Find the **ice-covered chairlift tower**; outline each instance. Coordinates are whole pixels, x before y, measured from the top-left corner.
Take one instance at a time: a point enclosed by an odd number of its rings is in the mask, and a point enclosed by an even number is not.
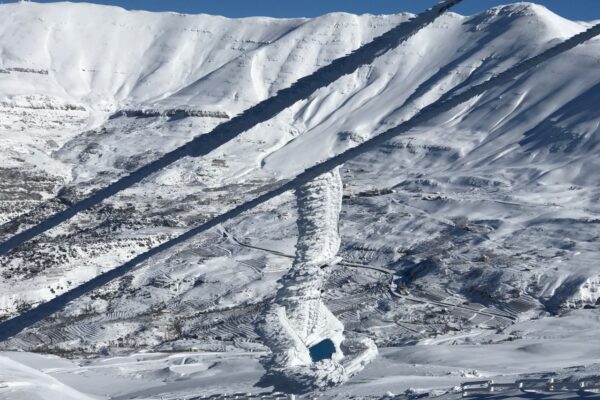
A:
[[[290,270],[281,280],[282,285],[259,327],[264,343],[270,347],[272,353],[263,363],[267,371],[265,383],[287,391],[303,391],[337,385],[344,382],[375,358],[377,349],[373,341],[367,338],[344,339],[344,326],[325,305],[321,297],[322,289],[330,269],[325,267],[338,261],[337,255],[341,240],[338,227],[342,202],[343,188],[338,166],[331,170],[300,186],[295,191],[298,214],[297,224],[299,233],[294,261]],[[310,350],[321,343],[330,343],[332,349],[317,360]]]

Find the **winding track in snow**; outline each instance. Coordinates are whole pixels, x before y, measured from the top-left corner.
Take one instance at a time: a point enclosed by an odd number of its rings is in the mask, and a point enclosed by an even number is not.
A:
[[[271,119],[281,112],[299,101],[307,98],[319,89],[334,82],[343,76],[352,73],[362,66],[370,64],[378,57],[400,45],[463,0],[443,0],[438,4],[409,20],[402,23],[346,56],[336,59],[330,64],[319,69],[312,74],[300,79],[289,87],[281,90],[274,96],[261,102],[228,121],[221,124],[209,133],[198,136],[189,142],[144,166],[64,210],[14,236],[0,244],[0,255],[4,255],[14,248],[68,220],[80,212],[90,208],[108,198],[140,182],[147,177],[187,156],[197,157],[204,156],[248,130],[261,123]]]
[[[415,303],[436,305],[438,306],[463,309],[473,313],[506,320],[513,322],[517,320],[517,314],[507,312],[506,314],[498,313],[491,310],[477,309],[463,305],[439,301],[423,299],[408,295],[398,293],[393,288],[393,282],[399,278],[394,271],[382,268],[374,267],[363,264],[346,262],[342,260],[335,265],[353,268],[373,270],[390,276],[390,282],[388,289],[392,296],[410,301]],[[269,253],[277,256],[294,259],[294,256],[276,250],[255,246],[249,245],[239,240],[224,228],[222,228],[224,234],[232,241],[239,246]]]
[[[276,250],[250,245],[245,243],[241,241],[234,236],[228,231],[224,228],[222,228],[223,234],[236,244],[242,247],[261,251],[269,253],[274,255],[291,259],[295,259],[295,255],[287,254]],[[347,262],[343,260],[334,265],[339,265],[352,268],[358,268],[372,270],[385,274],[390,275],[394,278],[394,271],[382,268],[367,265],[358,263]]]
[[[496,86],[504,84],[542,63],[567,51],[591,39],[600,34],[600,23],[572,37],[537,55],[518,64],[478,85],[457,94],[449,93],[436,102],[423,108],[412,118],[362,143],[308,169],[284,184],[236,207],[146,252],[139,255],[118,267],[106,272],[79,286],[58,296],[53,299],[0,324],[0,341],[6,340],[39,321],[60,310],[69,302],[133,270],[134,267],[155,255],[181,244],[197,235],[222,224],[263,203],[299,186],[340,165],[377,147],[387,141],[442,114]]]

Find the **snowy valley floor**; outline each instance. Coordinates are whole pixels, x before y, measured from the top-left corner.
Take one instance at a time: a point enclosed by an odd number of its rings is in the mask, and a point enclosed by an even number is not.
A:
[[[511,382],[523,378],[554,377],[558,379],[590,377],[600,373],[600,337],[596,334],[600,328],[600,311],[593,309],[573,311],[561,317],[549,317],[515,324],[506,333],[500,334],[482,331],[430,339],[413,346],[382,348],[378,359],[346,385],[326,392],[314,393],[325,398],[380,398],[390,394],[405,395],[409,398],[421,393],[444,399],[460,398],[457,386],[471,380],[492,379],[497,382]],[[46,400],[97,399],[190,399],[198,396],[239,392],[262,393],[266,390],[254,386],[264,371],[257,360],[261,353],[137,353],[122,357],[67,360],[59,357],[22,352],[2,352],[0,356],[0,400],[42,399]],[[545,398],[538,395],[511,393],[497,393],[490,398]],[[562,394],[545,395],[549,398],[577,398],[584,395],[575,393]],[[592,393],[585,398],[597,398]]]

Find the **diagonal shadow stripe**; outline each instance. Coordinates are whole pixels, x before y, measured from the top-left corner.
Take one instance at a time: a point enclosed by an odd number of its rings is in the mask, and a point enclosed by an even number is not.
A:
[[[0,255],[4,255],[14,248],[70,219],[77,214],[130,187],[156,172],[187,156],[197,157],[205,155],[258,124],[269,120],[298,101],[308,98],[317,90],[334,82],[342,76],[352,73],[361,66],[371,64],[375,59],[388,51],[397,47],[462,0],[444,0],[435,6],[399,25],[346,56],[340,58],[310,75],[300,79],[288,88],[280,90],[276,95],[261,102],[228,121],[218,126],[211,132],[200,136],[144,166],[64,210],[55,214],[36,225],[23,231],[0,244]]]
[[[122,265],[95,278],[69,291],[14,318],[0,324],[0,341],[4,341],[63,308],[67,303],[131,271],[137,265],[155,255],[182,243],[191,238],[231,219],[287,191],[291,190],[344,163],[423,123],[440,115],[494,87],[504,84],[542,63],[571,49],[600,34],[600,23],[572,37],[534,57],[520,63],[478,85],[454,95],[450,93],[438,101],[422,109],[413,118],[327,160],[313,166],[279,187],[238,206],[160,245],[136,257]]]

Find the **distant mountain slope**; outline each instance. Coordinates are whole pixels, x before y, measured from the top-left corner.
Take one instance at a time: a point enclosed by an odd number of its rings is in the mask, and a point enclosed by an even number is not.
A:
[[[600,39],[595,39],[493,91],[343,167],[346,199],[342,221],[342,255],[351,261],[394,269],[405,287],[439,303],[471,301],[522,318],[595,303],[598,296],[599,149]],[[1,239],[202,133],[410,17],[407,13],[387,16],[332,14],[313,19],[230,18],[126,11],[119,8],[69,3],[0,5],[0,225]],[[80,283],[257,192],[410,117],[419,109],[454,91],[460,91],[587,28],[588,24],[566,20],[535,4],[519,3],[491,9],[471,17],[449,14],[373,64],[343,78],[202,159],[185,159],[43,238],[0,260],[0,316],[9,316]],[[143,266],[140,271],[80,301],[43,329],[15,340],[18,345],[74,349],[157,346],[186,339],[203,348],[257,347],[251,315],[274,293],[277,279],[289,264],[287,259],[237,246],[217,231]],[[342,273],[331,282],[331,301],[347,327],[366,329],[379,318],[394,320],[400,315],[427,328],[374,333],[380,345],[449,330],[506,323],[503,319],[481,322],[461,314],[424,321],[418,305],[392,302],[373,282],[380,278],[368,272]],[[276,203],[260,209],[228,227],[240,240],[292,254],[295,235],[293,205],[285,195]],[[343,300],[350,292],[366,306],[367,328]],[[203,315],[214,312],[225,323],[209,323]]]

